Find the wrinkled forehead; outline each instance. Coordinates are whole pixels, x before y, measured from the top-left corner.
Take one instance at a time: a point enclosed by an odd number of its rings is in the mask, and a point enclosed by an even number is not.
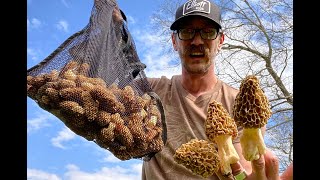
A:
[[[181,19],[179,21],[177,25],[178,28],[193,27],[211,27],[218,28],[218,25],[213,21],[207,18],[200,16],[196,16],[197,15],[193,16],[188,16]]]

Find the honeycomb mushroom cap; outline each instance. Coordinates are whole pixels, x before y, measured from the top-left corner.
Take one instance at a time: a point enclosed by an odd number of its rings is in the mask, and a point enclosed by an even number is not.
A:
[[[239,92],[236,97],[235,102],[233,109],[234,120],[236,121],[237,125],[241,125],[245,128],[260,128],[267,124],[268,119],[270,118],[272,113],[269,104],[268,100],[261,88],[257,77],[253,75],[249,75],[241,83]]]
[[[79,64],[77,61],[70,60],[59,73],[56,69],[51,72],[34,76],[27,76],[27,95],[36,101],[40,107],[56,116],[69,128],[74,132],[90,141],[93,141],[101,147],[108,150],[121,160],[127,160],[133,158],[150,158],[162,149],[164,145],[162,131],[161,113],[158,108],[156,100],[147,94],[141,96],[134,91],[133,87],[126,85],[123,89],[114,84],[108,87],[103,79],[98,77],[90,77],[88,73],[89,68],[89,64],[85,63]]]
[[[205,178],[206,178],[212,175],[219,170],[219,157],[216,149],[213,143],[203,140],[193,139],[188,142],[184,144],[181,145],[175,152],[174,156],[173,156],[175,161],[179,164],[181,164],[194,173],[194,174],[199,175]]]
[[[208,112],[205,126],[206,134],[209,139],[214,142],[214,137],[221,135],[228,135],[232,136],[233,139],[237,137],[238,133],[237,127],[234,121],[227,111],[222,105],[222,104],[216,101],[212,101],[209,105],[208,108]]]

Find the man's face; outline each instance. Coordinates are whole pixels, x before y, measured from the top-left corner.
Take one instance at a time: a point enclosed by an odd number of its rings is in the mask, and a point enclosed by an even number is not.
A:
[[[212,40],[203,39],[200,35],[200,31],[197,31],[192,39],[188,40],[181,40],[178,36],[178,34],[172,34],[172,40],[174,48],[179,54],[181,60],[182,66],[186,71],[192,74],[202,74],[207,72],[209,68],[213,63],[215,57],[223,42],[223,34],[218,35],[216,39]],[[217,28],[216,25],[209,20],[205,18],[197,16],[192,16],[185,19],[179,24],[179,29],[185,28],[190,29]]]

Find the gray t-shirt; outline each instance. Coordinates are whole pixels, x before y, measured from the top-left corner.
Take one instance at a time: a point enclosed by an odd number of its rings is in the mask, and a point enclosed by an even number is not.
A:
[[[169,79],[163,76],[160,78],[148,78],[149,81],[154,92],[158,94],[162,102],[164,108],[167,128],[167,141],[163,149],[159,152],[149,161],[144,161],[142,169],[142,180],[188,180],[203,179],[201,176],[195,175],[188,169],[174,161],[173,157],[175,150],[183,144],[195,138],[208,140],[205,134],[204,124],[206,119],[208,105],[213,99],[220,102],[232,116],[232,108],[236,96],[238,92],[238,90],[219,80],[213,89],[197,97],[195,97],[187,92],[181,85],[181,75],[176,75]],[[215,175],[207,178],[209,180],[218,180],[218,177]],[[234,141],[235,142],[239,142],[239,137]]]

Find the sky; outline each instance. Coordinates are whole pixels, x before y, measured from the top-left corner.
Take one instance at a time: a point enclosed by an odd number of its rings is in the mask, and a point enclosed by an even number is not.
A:
[[[35,101],[27,97],[27,180],[112,180],[140,180],[141,172],[142,160],[136,159],[121,161],[113,156],[108,150],[100,148],[98,145],[77,135],[67,128],[60,120],[50,113],[40,108]],[[89,23],[89,19],[93,5],[93,0],[27,0],[27,69],[28,69],[39,63],[49,55],[61,44],[69,37],[83,28]],[[172,67],[170,62],[176,60],[175,56],[165,54],[161,52],[161,46],[159,42],[159,35],[151,31],[151,17],[152,13],[156,12],[161,0],[141,0],[137,1],[119,0],[116,2],[126,15],[128,20],[128,27],[136,46],[138,55],[142,63],[147,65],[145,72],[148,77],[158,77],[165,75],[169,77],[175,74],[180,74],[181,67]]]

